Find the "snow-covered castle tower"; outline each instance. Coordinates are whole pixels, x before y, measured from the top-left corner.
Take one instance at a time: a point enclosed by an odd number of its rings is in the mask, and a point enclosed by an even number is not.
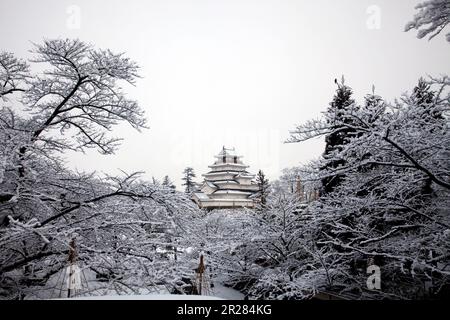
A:
[[[255,175],[251,174],[246,170],[249,167],[241,161],[242,156],[238,156],[234,149],[226,149],[224,146],[221,152],[215,156],[216,160],[213,165],[210,165],[211,170],[207,173],[202,175],[205,181],[200,185],[200,190],[193,193],[192,199],[197,203],[200,208],[212,209],[219,208],[231,208],[254,207],[255,203],[253,197],[258,190],[258,186],[254,181]]]

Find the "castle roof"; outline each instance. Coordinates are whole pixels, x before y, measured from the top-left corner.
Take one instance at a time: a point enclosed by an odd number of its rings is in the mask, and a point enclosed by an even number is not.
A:
[[[208,186],[213,190],[204,189],[204,192],[199,191],[194,193],[192,198],[200,207],[209,208],[223,208],[254,207],[254,201],[251,197],[257,190],[256,184],[253,180],[255,176],[247,171],[248,166],[242,163],[234,148],[231,149],[223,147],[221,151],[215,156],[217,159],[213,165],[209,166],[212,170],[207,173],[201,175],[205,178],[203,184]]]
[[[232,157],[236,157],[241,158],[242,156],[236,154],[235,148],[231,148],[229,149],[224,146],[220,152],[214,157],[221,158],[225,156]]]

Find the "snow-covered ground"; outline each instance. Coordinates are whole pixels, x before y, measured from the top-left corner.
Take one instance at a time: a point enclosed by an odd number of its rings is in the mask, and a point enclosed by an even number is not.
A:
[[[136,291],[125,290],[122,286],[120,291],[115,290],[110,286],[97,280],[94,273],[88,269],[84,269],[81,284],[83,288],[82,293],[76,292],[74,296],[69,299],[92,300],[206,300],[217,300],[221,299],[230,300],[244,300],[244,294],[232,288],[226,287],[222,283],[226,280],[217,275],[213,280],[207,280],[212,284],[207,293],[202,296],[194,295],[184,295],[170,294],[168,290],[165,286],[155,286],[144,289],[142,288]],[[25,299],[67,299],[67,279],[63,270],[50,278],[48,282],[48,286],[44,288],[37,287],[33,290],[33,294],[29,294]]]
[[[215,283],[213,288],[211,289],[211,293],[216,297],[223,299],[230,300],[243,300],[244,298],[244,294],[234,289],[227,287],[226,287],[219,283]]]

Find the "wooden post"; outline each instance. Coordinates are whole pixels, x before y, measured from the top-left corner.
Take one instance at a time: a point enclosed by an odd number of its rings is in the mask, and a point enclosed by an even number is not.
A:
[[[301,203],[304,199],[304,192],[302,184],[300,178],[297,178],[296,185],[296,193],[297,191],[299,201],[301,201]]]
[[[76,248],[75,238],[72,238],[72,239],[69,245],[69,254],[68,258],[69,266],[68,285],[68,292],[67,297],[70,298],[71,296],[71,290],[70,283],[72,275],[73,269],[72,270],[73,265],[75,262],[77,257]]]
[[[203,274],[205,269],[204,262],[204,258],[202,254],[200,257],[200,262],[197,271],[199,279],[198,294],[201,295],[202,295],[203,278]]]

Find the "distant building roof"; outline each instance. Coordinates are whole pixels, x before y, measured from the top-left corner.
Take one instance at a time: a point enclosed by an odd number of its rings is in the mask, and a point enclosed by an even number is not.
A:
[[[245,171],[243,171],[236,175],[236,178],[253,178],[256,176]]]
[[[249,167],[250,166],[240,163],[235,163],[229,162],[225,163],[221,162],[217,162],[212,165],[208,166],[208,167],[212,168],[223,167],[233,167],[244,168],[244,169]]]
[[[203,175],[204,179],[202,186],[203,191],[194,192],[192,198],[201,208],[213,209],[214,208],[231,208],[254,207],[255,202],[250,196],[255,193],[257,189],[253,180],[255,176],[246,170],[247,166],[239,159],[229,159],[234,157],[241,158],[236,153],[234,148],[230,149],[223,147],[220,153],[214,157],[218,159],[213,165],[209,166],[211,171]],[[203,189],[204,186],[208,186],[210,188]]]
[[[218,176],[226,174],[237,175],[241,172],[235,171],[211,171],[207,173],[202,175],[203,176],[214,176],[218,175]]]
[[[210,199],[207,195],[201,192],[195,192],[194,195],[200,200],[206,201]]]
[[[216,157],[230,156],[231,157],[237,157],[239,158],[243,156],[236,155],[235,148],[225,148],[225,145]]]
[[[250,195],[254,193],[252,192],[242,191],[238,190],[218,190],[213,193],[215,194],[243,194]]]
[[[214,189],[217,189],[217,186],[213,183],[209,181],[205,181],[206,184],[210,187]]]
[[[238,182],[234,180],[219,180],[221,181],[217,181],[213,182],[217,185],[224,184],[238,184]]]

